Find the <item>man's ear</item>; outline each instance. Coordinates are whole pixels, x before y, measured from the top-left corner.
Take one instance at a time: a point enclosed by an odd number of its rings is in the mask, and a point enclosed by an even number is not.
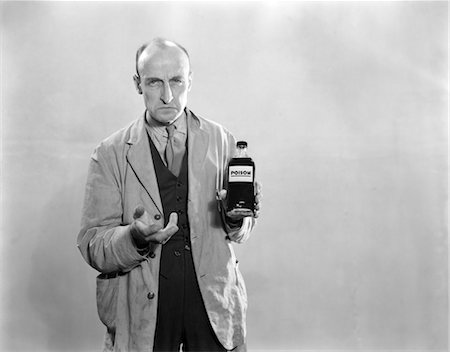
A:
[[[133,75],[133,80],[135,85],[136,91],[137,89],[138,94],[142,94],[142,91],[140,78],[137,74]]]
[[[191,90],[192,82],[193,73],[191,72],[190,71],[188,78],[188,91],[190,91]]]

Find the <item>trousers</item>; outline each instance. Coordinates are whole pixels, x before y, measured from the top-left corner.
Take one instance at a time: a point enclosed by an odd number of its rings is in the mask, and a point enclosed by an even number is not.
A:
[[[166,275],[160,273],[159,294],[154,350],[160,352],[174,351],[179,352],[182,345],[182,351],[211,352],[225,352],[226,350],[218,340],[210,324],[196,278],[194,265],[189,245],[181,238],[173,238],[164,245],[165,256],[173,256],[170,267],[165,270]]]

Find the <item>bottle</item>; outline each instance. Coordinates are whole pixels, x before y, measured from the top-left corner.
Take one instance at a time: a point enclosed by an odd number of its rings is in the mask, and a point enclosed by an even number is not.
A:
[[[246,210],[251,215],[254,210],[255,196],[254,191],[255,169],[254,161],[247,155],[247,142],[238,140],[236,154],[230,161],[228,165],[228,178],[227,201],[227,212],[229,215],[235,213],[242,213]]]

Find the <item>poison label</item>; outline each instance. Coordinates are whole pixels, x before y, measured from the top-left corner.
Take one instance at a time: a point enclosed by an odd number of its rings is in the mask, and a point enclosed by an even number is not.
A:
[[[253,182],[253,167],[251,166],[236,165],[234,166],[230,166],[229,169],[229,182]]]

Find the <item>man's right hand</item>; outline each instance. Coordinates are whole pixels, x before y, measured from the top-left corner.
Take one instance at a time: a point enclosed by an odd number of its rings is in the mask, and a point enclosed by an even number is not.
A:
[[[160,225],[154,222],[152,218],[144,208],[143,206],[139,206],[135,209],[133,217],[134,219],[130,227],[131,234],[138,248],[146,248],[150,242],[162,244],[166,243],[178,230],[177,222],[178,220],[178,215],[174,212],[170,214],[168,225],[164,228]]]

